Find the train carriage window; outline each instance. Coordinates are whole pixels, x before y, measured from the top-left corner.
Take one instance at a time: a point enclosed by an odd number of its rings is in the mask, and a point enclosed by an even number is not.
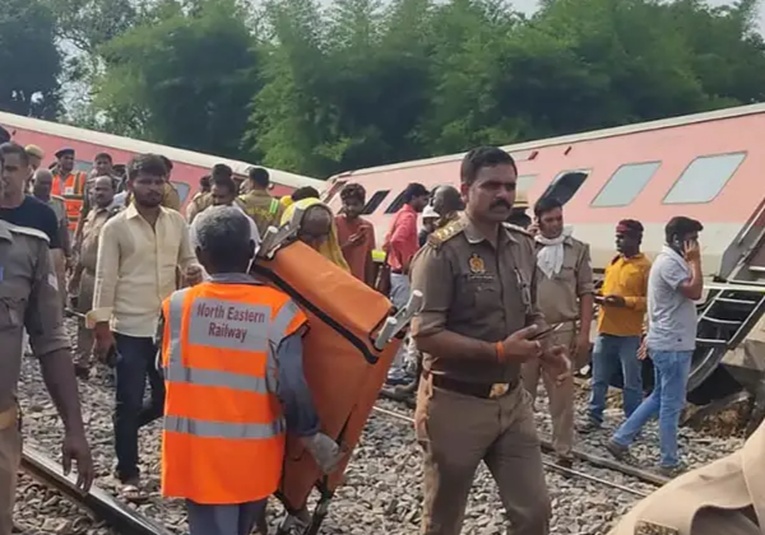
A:
[[[171,181],[171,184],[174,186],[178,193],[181,205],[183,205],[190,192],[191,188],[189,184],[182,182]]]
[[[532,186],[538,175],[521,175],[517,177],[516,190],[519,191],[528,191]]]
[[[89,161],[81,160],[75,160],[74,165],[74,171],[89,173],[93,168],[93,162]]]
[[[590,170],[568,170],[560,173],[548,187],[540,198],[547,197],[553,197],[557,199],[564,205],[574,196],[590,173]]]
[[[387,208],[385,211],[386,214],[390,214],[398,212],[404,204],[404,198],[405,190],[399,193],[399,194],[394,200]]]
[[[663,204],[689,204],[706,203],[712,201],[722,190],[735,173],[746,156],[746,152],[724,154],[699,157],[693,160],[674,184],[663,200]]]
[[[364,215],[368,215],[373,213],[387,196],[391,190],[382,190],[374,193],[370,199],[368,200],[361,213]]]
[[[654,175],[660,166],[662,162],[646,162],[642,163],[626,164],[619,167],[610,178],[591,203],[592,207],[612,207],[627,206],[633,202]]]

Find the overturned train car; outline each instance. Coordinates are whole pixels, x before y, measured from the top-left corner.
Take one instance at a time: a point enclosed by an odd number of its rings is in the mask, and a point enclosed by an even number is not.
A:
[[[765,360],[765,181],[761,177],[765,156],[759,147],[765,133],[765,105],[758,104],[519,144],[504,147],[516,158],[519,170],[518,188],[527,192],[531,203],[544,196],[555,196],[565,203],[565,222],[574,225],[576,237],[590,244],[594,268],[600,274],[615,254],[614,223],[623,218],[639,219],[645,227],[643,250],[651,259],[662,249],[664,224],[673,216],[683,215],[703,221],[702,256],[706,291],[699,305],[697,348],[693,360],[688,399],[694,404],[705,405],[745,393],[763,399],[763,373]],[[362,213],[374,223],[379,245],[394,213],[403,205],[403,190],[409,182],[420,182],[431,188],[445,183],[458,186],[461,154],[447,156],[361,170],[333,176],[326,191],[326,199],[335,210],[340,206],[339,191],[345,183],[358,182],[366,187],[368,201]]]

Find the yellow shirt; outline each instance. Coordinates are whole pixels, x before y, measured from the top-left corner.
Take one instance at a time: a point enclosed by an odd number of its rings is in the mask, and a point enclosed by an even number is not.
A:
[[[130,204],[127,208],[109,220],[102,228],[97,256],[93,308],[86,316],[89,327],[98,322],[110,321],[112,330],[126,335],[138,337],[151,337],[155,335],[162,301],[176,290],[176,267],[186,268],[196,264],[196,257],[191,248],[188,227],[182,215],[176,211],[162,207],[154,229],[137,211],[134,204]]]
[[[606,269],[604,281],[601,291],[603,296],[616,295],[624,298],[627,307],[601,306],[599,311],[598,322],[598,333],[620,336],[638,336],[642,334],[644,317],[647,306],[647,285],[651,262],[642,253],[630,258],[619,256],[615,257]]]

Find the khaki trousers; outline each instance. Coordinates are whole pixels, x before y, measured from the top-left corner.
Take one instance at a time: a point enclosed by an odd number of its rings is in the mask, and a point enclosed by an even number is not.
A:
[[[11,535],[13,526],[12,521],[18,470],[20,464],[22,449],[21,435],[14,408],[13,417],[10,422],[5,418],[0,418],[5,425],[0,425],[0,535]]]
[[[518,386],[504,396],[496,399],[482,399],[432,387],[432,375],[421,379],[418,391],[415,419],[416,435],[424,451],[424,506],[421,533],[425,535],[460,535],[466,504],[476,471],[481,461],[485,462],[499,488],[499,493],[511,524],[513,535],[546,535],[549,531],[550,505],[544,475],[540,448],[532,412],[530,397],[522,387]]]
[[[553,446],[557,456],[566,458],[570,457],[574,439],[574,386],[573,377],[570,377],[561,384],[556,384],[554,377],[550,376],[538,360],[523,363],[522,374],[524,387],[530,394],[533,402],[536,397],[539,380],[541,375],[549,400],[549,407],[553,429]],[[572,347],[577,335],[575,330],[556,333],[551,336],[551,345],[563,345],[568,348]],[[572,367],[576,366],[572,362]]]
[[[91,359],[93,343],[93,330],[86,328],[84,318],[78,318],[77,345],[76,358],[75,363],[79,366],[85,368],[89,368],[91,364]],[[81,277],[77,300],[77,312],[84,314],[91,310],[92,306],[95,276],[87,271],[83,271]]]

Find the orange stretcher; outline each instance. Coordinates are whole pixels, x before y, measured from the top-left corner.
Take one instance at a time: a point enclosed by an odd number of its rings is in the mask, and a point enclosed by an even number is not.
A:
[[[305,510],[308,497],[315,487],[320,493],[320,500],[304,533],[309,535],[317,533],[335,489],[341,484],[344,470],[359,439],[400,344],[401,331],[414,313],[420,296],[418,291],[411,305],[397,312],[388,299],[334,264],[306,245],[294,239],[294,233],[283,227],[280,231],[270,228],[252,267],[254,273],[289,294],[309,317],[309,330],[304,339],[304,369],[323,431],[337,442],[346,455],[334,472],[325,477],[295,436],[288,436],[282,484],[277,495],[290,516]]]

